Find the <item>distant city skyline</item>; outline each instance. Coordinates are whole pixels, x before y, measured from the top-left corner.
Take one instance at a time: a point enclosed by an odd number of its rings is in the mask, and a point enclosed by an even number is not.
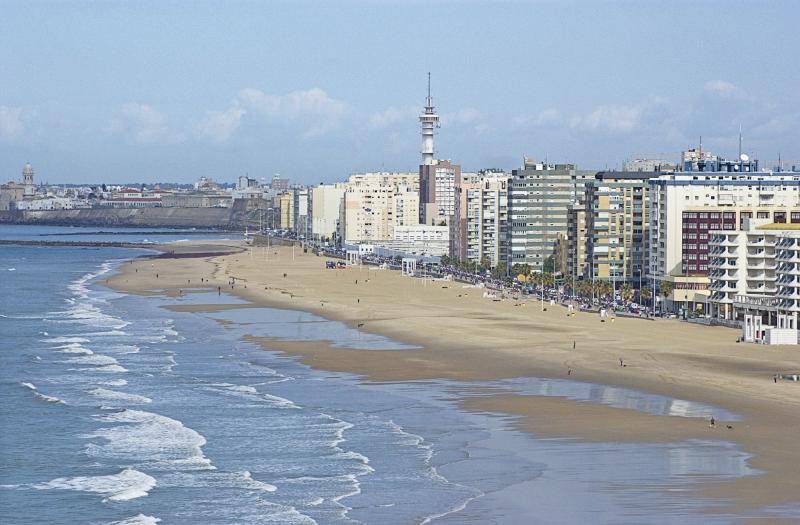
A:
[[[160,181],[191,182],[203,176],[228,182],[243,174],[270,179],[276,172],[304,185],[339,180],[353,172],[382,170],[416,171],[422,157],[418,117],[425,104],[428,70],[432,75],[432,95],[442,123],[435,140],[436,157],[454,160],[466,170],[521,167],[523,154],[593,169],[620,167],[623,161],[636,156],[671,157],[702,139],[704,148],[726,157],[737,155],[739,125],[744,129],[744,150],[762,159],[800,159],[800,70],[794,63],[800,51],[795,31],[800,9],[796,2],[676,2],[671,5],[624,2],[392,2],[364,1],[331,5],[311,3],[184,3],[4,2],[0,19],[0,181],[19,179],[25,162],[33,163],[38,180],[53,183]]]

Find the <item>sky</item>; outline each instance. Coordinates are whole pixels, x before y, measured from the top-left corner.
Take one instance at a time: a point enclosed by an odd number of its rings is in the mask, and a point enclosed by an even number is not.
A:
[[[738,131],[741,124],[745,151],[762,159],[800,159],[800,1],[535,1],[521,2],[390,1],[330,2],[0,1],[0,181],[19,178],[24,162],[32,162],[39,181],[54,183],[193,181],[202,176],[229,182],[244,174],[260,179],[279,174],[303,185],[342,180],[355,171],[416,171],[421,158],[418,115],[425,101],[427,72],[431,72],[433,98],[442,123],[435,140],[437,156],[459,162],[465,170],[519,167],[525,155],[554,162],[572,162],[585,169],[619,168],[625,159],[643,156],[675,158],[702,136],[703,148],[731,158],[738,154]]]

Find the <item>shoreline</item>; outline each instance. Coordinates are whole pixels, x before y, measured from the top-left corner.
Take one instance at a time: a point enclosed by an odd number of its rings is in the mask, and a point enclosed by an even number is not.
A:
[[[222,289],[259,306],[305,311],[420,348],[403,350],[369,350],[332,347],[324,342],[267,340],[256,338],[263,346],[299,357],[299,361],[318,369],[354,373],[372,381],[403,381],[427,379],[488,380],[530,376],[565,379],[624,387],[714,405],[741,415],[742,421],[730,422],[732,430],[721,419],[713,430],[703,418],[651,416],[642,413],[567,400],[517,395],[486,397],[462,403],[466,410],[507,414],[517,418],[516,428],[536,434],[604,441],[669,442],[675,439],[698,438],[731,440],[752,458],[748,464],[766,474],[701,485],[700,496],[728,501],[733,512],[753,511],[782,504],[797,504],[800,485],[793,468],[800,460],[800,447],[796,443],[796,430],[800,428],[800,388],[787,382],[772,384],[774,372],[800,368],[800,353],[796,347],[778,348],[734,343],[736,330],[666,321],[645,324],[622,318],[602,326],[593,314],[580,313],[568,319],[559,305],[542,312],[537,305],[514,306],[512,301],[493,302],[480,297],[480,290],[452,282],[423,283],[388,270],[366,269],[324,270],[325,258],[297,252],[293,261],[290,248],[256,248],[226,255],[208,255],[209,246],[242,247],[240,242],[201,241],[170,246],[203,254],[202,258],[140,259],[120,267],[120,272],[108,280],[108,285],[122,292],[138,294],[173,294],[186,288]],[[779,365],[765,365],[764,353],[779,361]],[[751,523],[763,519],[773,523],[780,518],[751,516]],[[652,348],[658,341],[671,341],[666,348]],[[452,331],[468,335],[469,339],[453,339]],[[624,358],[628,367],[618,367],[617,355]],[[614,429],[597,432],[598,422]],[[503,340],[504,349],[487,344]],[[237,278],[232,288],[228,283],[231,277]]]

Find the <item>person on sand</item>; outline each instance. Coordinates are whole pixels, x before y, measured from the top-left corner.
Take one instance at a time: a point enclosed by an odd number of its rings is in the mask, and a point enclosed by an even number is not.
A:
[[[619,366],[621,367],[625,366],[623,365],[624,361],[623,363],[623,358],[620,357],[619,360]]]
[[[571,370],[572,372],[571,368],[569,369],[568,370],[568,376],[572,375],[571,374]]]
[[[710,422],[710,427],[714,428],[716,423],[715,418],[712,416],[711,415]]]
[[[576,342],[574,339],[573,344],[573,350],[577,349],[576,348]]]

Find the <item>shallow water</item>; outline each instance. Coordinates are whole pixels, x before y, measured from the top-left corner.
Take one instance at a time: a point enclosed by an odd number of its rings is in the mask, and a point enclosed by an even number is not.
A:
[[[354,375],[315,371],[287,357],[241,340],[244,333],[303,340],[324,339],[340,344],[403,351],[403,345],[301,312],[252,307],[205,313],[172,313],[160,307],[167,304],[242,303],[234,298],[214,293],[189,294],[180,299],[122,296],[96,285],[131,250],[10,247],[0,252],[0,268],[15,267],[13,277],[0,280],[2,296],[25,298],[0,304],[2,396],[0,446],[0,517],[4,523],[279,523],[486,523],[642,523],[657,515],[659,523],[729,523],[735,517],[707,512],[709,503],[687,495],[698,482],[753,474],[745,455],[728,442],[694,441],[672,444],[590,444],[561,439],[540,439],[512,430],[508,416],[465,413],[456,407],[465,387],[484,387],[537,395],[555,395],[660,414],[688,416],[723,413],[717,408],[617,388],[563,380],[522,379],[470,384],[436,381],[383,384],[364,382]],[[774,512],[790,516],[794,508],[786,507]],[[223,326],[216,319],[235,321]]]

